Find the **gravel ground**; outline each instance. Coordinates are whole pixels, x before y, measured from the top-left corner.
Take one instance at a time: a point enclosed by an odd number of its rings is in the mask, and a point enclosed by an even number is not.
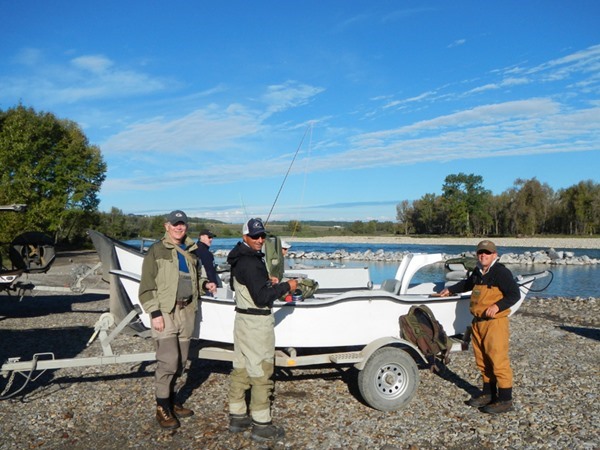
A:
[[[486,415],[464,404],[480,383],[471,351],[456,354],[442,375],[421,370],[417,395],[405,410],[390,412],[375,411],[360,399],[354,369],[334,368],[277,370],[274,409],[275,421],[286,428],[286,440],[271,446],[280,449],[527,449],[549,448],[600,449],[600,402],[598,397],[600,358],[600,299],[529,298],[511,321],[511,354],[515,380],[515,411],[496,416]],[[226,397],[230,363],[195,359],[192,363],[185,388],[188,398],[186,404],[197,412],[192,418],[182,420],[182,428],[172,432],[161,431],[155,422],[153,394],[153,363],[127,364],[60,369],[46,372],[15,398],[0,401],[0,449],[71,449],[154,448],[161,445],[176,449],[249,449],[270,448],[250,441],[249,434],[228,434]],[[54,352],[56,358],[80,358],[102,354],[97,341],[85,348],[97,320],[108,308],[107,294],[79,293],[33,292],[37,295],[21,300],[0,294],[0,362],[16,355],[27,361],[37,352]],[[83,253],[74,258],[64,254],[43,280],[43,284],[58,286],[69,285],[71,272],[81,270],[81,262],[93,266],[94,254]],[[112,348],[119,353],[148,352],[153,350],[152,340],[122,334]],[[95,288],[107,287],[96,275],[86,279],[86,284]],[[8,380],[0,378],[0,392]]]

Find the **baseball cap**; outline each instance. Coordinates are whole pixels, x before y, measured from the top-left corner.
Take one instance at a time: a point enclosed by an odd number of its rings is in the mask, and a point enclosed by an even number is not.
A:
[[[488,240],[482,240],[477,246],[477,252],[482,251],[480,250],[488,251],[492,253],[497,253],[497,249],[496,246],[492,241]]]
[[[210,231],[211,230],[205,229],[199,233],[200,236],[205,235],[206,235],[210,238],[213,238],[217,236],[217,235]]]
[[[187,216],[183,211],[179,210],[174,210],[167,215],[166,220],[168,222],[172,225],[174,225],[180,222],[181,222],[187,226],[188,220]]]
[[[291,244],[290,244],[287,242],[283,240],[282,239],[281,244],[282,249],[287,249],[291,248]]]
[[[263,224],[262,220],[258,218],[250,218],[243,226],[242,235],[248,235],[251,237],[255,237],[261,234],[267,234]]]

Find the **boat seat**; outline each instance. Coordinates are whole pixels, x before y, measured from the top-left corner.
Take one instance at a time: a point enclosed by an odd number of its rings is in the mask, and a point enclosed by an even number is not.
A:
[[[398,280],[394,279],[385,279],[381,285],[381,289],[394,294],[398,294],[401,284],[402,283]]]

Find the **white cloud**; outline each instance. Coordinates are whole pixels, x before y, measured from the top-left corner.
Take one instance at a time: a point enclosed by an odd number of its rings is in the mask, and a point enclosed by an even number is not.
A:
[[[304,84],[289,80],[282,84],[268,86],[267,91],[261,98],[268,106],[269,113],[273,113],[292,108],[308,103],[311,99],[325,90],[324,88]]]
[[[75,67],[79,68],[95,73],[103,73],[114,64],[111,60],[101,55],[90,55],[88,56],[83,56],[72,59],[71,62]]]
[[[237,146],[236,141],[245,139],[254,134],[260,129],[261,125],[257,112],[249,110],[238,104],[232,104],[222,109],[214,105],[201,109],[196,110],[185,116],[170,120],[160,117],[144,122],[131,125],[124,131],[113,136],[101,146],[104,152],[145,152],[149,151],[161,153],[179,154],[191,151],[198,152],[212,152]]]
[[[456,40],[450,44],[449,43],[448,48],[452,48],[463,45],[466,43],[466,39],[459,39],[457,40]]]
[[[170,85],[165,80],[151,76],[145,73],[127,68],[120,67],[117,63],[102,55],[82,55],[63,63],[46,64],[42,51],[36,49],[29,48],[19,51],[15,59],[21,64],[26,66],[29,71],[9,76],[0,77],[0,94],[6,98],[35,100],[35,103],[44,107],[89,100],[124,98],[166,90]]]
[[[34,66],[39,64],[42,58],[42,53],[39,49],[31,48],[24,48],[19,50],[17,54],[14,58],[14,63],[21,64],[27,66]]]
[[[527,100],[484,105],[397,128],[348,136],[347,144],[331,146],[324,152],[312,152],[309,165],[298,161],[295,168],[301,167],[308,172],[334,171],[399,166],[428,161],[439,161],[578,151],[597,151],[600,147],[600,105],[585,109],[571,109],[551,99],[535,98]],[[253,152],[248,152],[246,157],[239,154],[235,164],[210,161],[196,168],[188,163],[189,170],[163,170],[159,178],[150,172],[135,180],[129,177],[126,182],[141,189],[159,189],[165,185],[179,184],[183,185],[191,180],[202,180],[202,184],[217,184],[234,180],[239,181],[276,176],[285,172],[290,162],[287,154],[276,158],[255,158]],[[131,137],[132,141],[145,138],[147,142],[169,142],[160,131],[169,130],[168,137],[175,139],[182,133],[175,123],[161,124],[154,122],[136,130],[136,135]],[[208,138],[202,134],[231,129],[229,122],[223,122],[222,127],[215,127],[215,121],[209,121],[200,126],[202,133],[192,139],[205,139],[206,145],[220,145],[220,140],[246,140],[245,130],[239,127],[237,133]],[[191,117],[181,119],[180,127],[189,126]],[[207,172],[220,174],[209,179],[202,177]],[[208,119],[204,112],[194,114],[203,121]],[[249,122],[257,127],[259,123]],[[152,134],[153,129],[159,134]]]

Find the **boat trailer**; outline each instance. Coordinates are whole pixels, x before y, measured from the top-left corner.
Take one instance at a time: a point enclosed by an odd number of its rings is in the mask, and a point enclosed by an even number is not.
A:
[[[419,367],[429,363],[425,355],[414,344],[399,338],[390,336],[380,338],[361,348],[350,351],[338,351],[301,354],[294,348],[276,349],[275,365],[279,368],[294,368],[314,366],[353,366],[359,370],[358,379],[358,387],[365,401],[374,408],[384,411],[390,411],[400,409],[408,404],[416,393],[419,381]],[[154,362],[156,358],[154,352],[119,354],[113,351],[112,344],[128,325],[142,312],[138,305],[116,325],[113,314],[108,312],[102,314],[95,324],[94,331],[86,345],[99,344],[102,354],[94,357],[81,357],[56,359],[53,352],[35,353],[30,361],[21,361],[20,357],[9,358],[0,368],[0,375],[7,380],[0,394],[0,401],[12,398],[22,392],[30,382],[34,382],[48,370],[67,368],[112,365],[112,364]],[[231,362],[233,358],[233,348],[215,346],[211,343],[199,341],[200,345],[192,347],[190,358],[195,358]],[[452,337],[452,352],[465,350],[469,343]]]

